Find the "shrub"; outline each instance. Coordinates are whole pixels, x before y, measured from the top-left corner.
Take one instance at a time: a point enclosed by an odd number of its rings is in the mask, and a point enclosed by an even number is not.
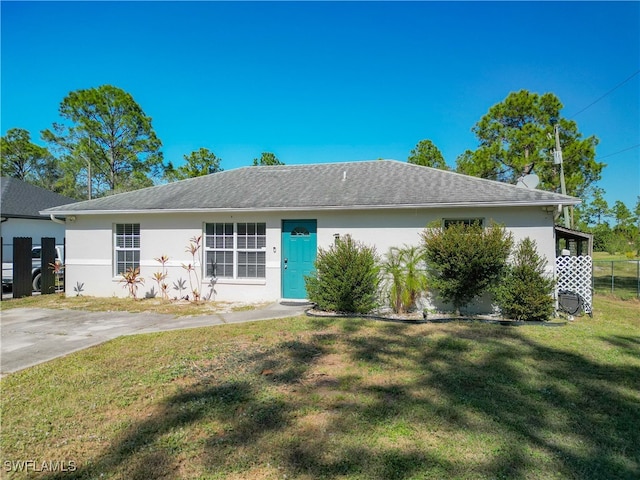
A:
[[[615,235],[607,223],[602,223],[590,229],[591,233],[593,233],[593,247],[594,251],[602,252],[607,251],[609,243],[612,241]]]
[[[129,294],[134,300],[137,299],[137,292],[139,285],[144,284],[144,278],[140,276],[140,270],[137,266],[136,268],[130,267],[123,273],[121,275],[120,283],[124,283],[123,288],[129,288]]]
[[[192,297],[192,301],[196,303],[200,301],[201,295],[200,291],[201,283],[198,273],[199,269],[198,253],[201,247],[201,242],[202,236],[195,236],[190,239],[190,244],[186,247],[185,252],[192,254],[192,261],[187,264],[182,263],[182,268],[188,272],[188,276]],[[192,280],[192,273],[194,278],[196,280]]]
[[[415,246],[405,246],[401,248],[394,247],[390,248],[382,264],[382,270],[385,275],[385,289],[388,296],[390,305],[395,313],[403,313],[415,309],[417,300],[427,287],[426,273],[423,267],[424,261],[419,248]]]
[[[469,225],[459,223],[443,228],[428,228],[422,234],[425,250],[425,258],[427,262],[430,285],[437,290],[439,296],[447,303],[451,303],[459,315],[460,308],[467,305],[475,298],[483,293],[499,279],[504,270],[513,243],[511,234],[507,233],[503,227],[496,225],[485,228],[478,224]]]
[[[159,291],[163,300],[168,300],[168,285],[166,282],[168,275],[166,266],[170,258],[166,255],[162,255],[161,257],[154,259],[160,263],[162,267],[161,271],[154,273],[153,278],[158,285]]]
[[[629,242],[621,235],[614,233],[605,246],[605,251],[611,255],[615,255],[618,253],[624,252],[629,249]]]
[[[346,235],[327,250],[319,248],[315,266],[315,275],[305,277],[305,284],[309,300],[315,303],[320,310],[354,313],[368,313],[378,306],[376,301],[379,283],[379,272],[375,248],[367,246],[352,239],[351,235]]]
[[[516,247],[512,264],[507,267],[506,273],[495,292],[495,299],[504,316],[515,320],[538,321],[548,320],[554,310],[554,301],[552,295],[555,284],[554,280],[545,274],[546,259],[538,254],[535,241],[526,238]]]

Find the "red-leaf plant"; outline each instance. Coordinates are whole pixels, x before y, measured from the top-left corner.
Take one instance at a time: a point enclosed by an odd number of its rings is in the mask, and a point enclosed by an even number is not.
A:
[[[198,257],[197,255],[201,247],[201,242],[202,236],[195,236],[190,239],[190,242],[185,251],[192,254],[192,262],[188,264],[182,264],[182,268],[188,271],[189,278],[189,282],[194,302],[198,302],[201,296],[199,288],[200,288],[200,280],[197,269],[198,263]],[[194,286],[194,282],[192,276],[195,278],[195,289]]]

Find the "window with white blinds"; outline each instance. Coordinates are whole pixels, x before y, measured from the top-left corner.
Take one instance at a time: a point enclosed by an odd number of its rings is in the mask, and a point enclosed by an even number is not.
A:
[[[206,223],[205,228],[205,248],[206,276],[217,278],[266,278],[266,223]]]
[[[114,276],[121,275],[130,269],[140,268],[140,224],[116,224],[114,227]]]

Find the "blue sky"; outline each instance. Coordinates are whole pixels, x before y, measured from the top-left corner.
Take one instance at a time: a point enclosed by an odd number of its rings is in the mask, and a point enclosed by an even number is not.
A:
[[[130,92],[149,117],[163,145],[165,159],[180,165],[183,155],[205,146],[221,158],[224,170],[248,165],[264,151],[272,152],[286,164],[314,163],[389,158],[404,160],[421,139],[432,139],[453,167],[459,154],[478,145],[470,129],[493,106],[513,91],[554,92],[564,104],[563,116],[574,119],[584,136],[596,135],[600,140],[596,155],[608,164],[600,183],[610,204],[621,199],[632,209],[640,192],[640,74],[633,76],[640,68],[640,3],[636,2],[392,2],[103,2],[1,2],[1,132],[17,127],[28,129],[39,143],[39,132],[59,120],[58,105],[70,91],[111,84]],[[631,79],[589,107],[594,102],[633,75]]]

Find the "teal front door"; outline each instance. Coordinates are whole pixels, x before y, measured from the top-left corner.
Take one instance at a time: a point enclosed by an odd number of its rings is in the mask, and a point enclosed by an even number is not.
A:
[[[289,299],[307,299],[304,277],[313,271],[317,248],[317,220],[284,220],[282,227],[282,297]]]

